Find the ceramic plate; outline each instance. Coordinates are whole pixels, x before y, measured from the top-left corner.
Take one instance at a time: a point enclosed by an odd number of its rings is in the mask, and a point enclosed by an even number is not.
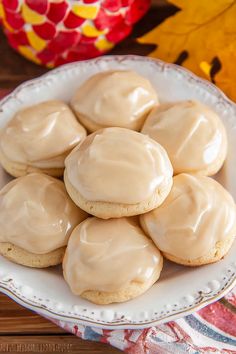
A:
[[[148,291],[143,295],[126,303],[98,306],[72,295],[66,283],[63,281],[61,267],[52,268],[47,270],[34,270],[10,262],[0,256],[0,290],[24,306],[45,315],[61,320],[68,320],[75,323],[80,323],[107,328],[141,328],[148,327],[186,315],[221,297],[236,284],[236,261],[235,257],[236,247],[236,241],[228,255],[218,263],[197,268],[189,268],[166,262],[160,280]],[[90,76],[101,71],[111,69],[133,69],[150,80],[157,91],[161,102],[174,101],[186,99],[197,99],[211,107],[220,114],[227,130],[229,142],[229,151],[227,160],[220,174],[216,178],[236,197],[236,105],[228,100],[215,86],[195,76],[186,70],[174,65],[143,57],[131,56],[107,56],[95,60],[73,63],[52,71],[41,77],[25,83],[20,86],[0,103],[0,127],[6,124],[15,112],[22,107],[53,98],[61,99],[68,101],[77,87]],[[2,187],[10,178],[0,168],[0,181]]]

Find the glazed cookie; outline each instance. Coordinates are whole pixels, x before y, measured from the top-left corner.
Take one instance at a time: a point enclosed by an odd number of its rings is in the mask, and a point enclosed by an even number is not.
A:
[[[158,208],[140,217],[141,224],[146,233],[151,237],[154,242],[166,258],[177,263],[190,266],[198,266],[219,261],[229,250],[234,240],[236,233],[236,210],[234,201],[231,195],[217,182],[211,178],[197,175],[181,174],[174,177],[173,187],[170,193],[162,205]]]
[[[63,262],[63,269],[64,277],[71,289],[73,293],[97,304],[107,304],[115,302],[121,302],[129,300],[140,295],[149,289],[158,279],[162,270],[163,262],[162,256],[151,240],[146,236],[134,218],[127,218],[104,220],[93,217],[87,219],[75,228],[71,235]]]
[[[54,176],[59,176],[63,175],[65,158],[68,154],[79,142],[86,137],[86,131],[80,124],[68,106],[63,102],[54,100],[41,103],[35,105],[24,109],[15,114],[11,121],[2,130],[0,136],[0,162],[7,172],[16,177],[22,176],[32,172],[42,172]]]
[[[227,138],[224,126],[218,115],[208,107],[197,101],[193,101],[189,100],[176,103],[163,104],[153,110],[148,117],[143,127],[141,132],[148,135],[162,145],[166,150],[173,166],[174,174],[185,173],[196,173],[209,176],[217,173],[222,166],[227,154]]]
[[[74,227],[86,218],[87,214],[74,205],[66,192],[63,182],[49,176],[37,173],[33,173],[16,179],[7,184],[0,192],[0,254],[14,262],[31,267],[43,268],[61,263],[69,237]]]
[[[73,201],[84,210],[91,214],[104,219],[135,215],[147,212],[161,204],[168,194],[172,185],[172,176],[173,172],[171,164],[165,151],[158,143],[146,136],[137,132],[123,128],[106,128],[90,135],[80,145],[75,148],[67,158],[65,162],[66,167],[64,177],[66,188]]]
[[[148,113],[158,102],[157,95],[155,90],[147,79],[132,71],[106,71],[95,75],[91,77],[80,86],[72,99],[71,104],[78,118],[87,129],[91,132],[107,127],[122,127],[136,130],[140,130]]]

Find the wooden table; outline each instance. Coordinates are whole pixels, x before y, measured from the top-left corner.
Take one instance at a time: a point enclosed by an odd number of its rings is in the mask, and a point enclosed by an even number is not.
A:
[[[45,353],[52,354],[67,353],[96,354],[101,353],[105,354],[120,353],[120,351],[104,344],[85,341],[67,333],[53,324],[49,321],[22,307],[15,303],[4,295],[0,294],[0,353],[31,353]],[[48,70],[29,62],[10,49],[2,33],[0,31],[0,88],[13,88],[24,81],[39,76]],[[151,50],[153,46],[142,46],[135,43],[135,38],[150,30],[167,17],[176,11],[175,7],[165,6],[159,6],[164,0],[154,0],[155,4],[149,12],[139,23],[130,37],[116,47],[111,54],[132,54],[147,55]]]

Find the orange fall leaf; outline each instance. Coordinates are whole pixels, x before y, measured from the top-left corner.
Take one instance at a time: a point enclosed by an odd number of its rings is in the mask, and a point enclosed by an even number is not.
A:
[[[216,84],[224,90],[227,95],[236,100],[236,64],[236,0],[216,0],[212,1],[198,0],[169,0],[169,2],[181,9],[177,13],[166,20],[150,32],[137,40],[141,43],[157,44],[156,49],[149,55],[170,62],[176,62],[183,52],[187,53],[186,59],[181,64],[198,75],[212,80],[211,71],[213,59],[218,58],[221,64],[221,68],[214,78]]]

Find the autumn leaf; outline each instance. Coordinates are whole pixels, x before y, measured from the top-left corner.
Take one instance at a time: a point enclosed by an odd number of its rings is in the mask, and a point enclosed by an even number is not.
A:
[[[215,82],[229,97],[235,101],[236,101],[236,42],[232,44],[227,48],[218,54],[218,57],[221,63],[221,70],[216,74],[214,78]]]
[[[236,0],[213,0],[209,1],[203,0],[170,0],[171,3],[181,9],[175,15],[169,18],[161,24],[138,40],[141,43],[157,44],[157,48],[149,55],[170,62],[176,62],[182,52],[187,52],[187,57],[182,64],[189,69],[201,76],[206,76],[202,68],[202,63],[211,63],[214,58],[217,57],[218,53],[223,53],[225,48],[227,48],[232,42],[236,41]],[[218,77],[223,87],[222,79],[224,75],[221,71]],[[222,57],[222,60],[227,61],[227,59]]]

